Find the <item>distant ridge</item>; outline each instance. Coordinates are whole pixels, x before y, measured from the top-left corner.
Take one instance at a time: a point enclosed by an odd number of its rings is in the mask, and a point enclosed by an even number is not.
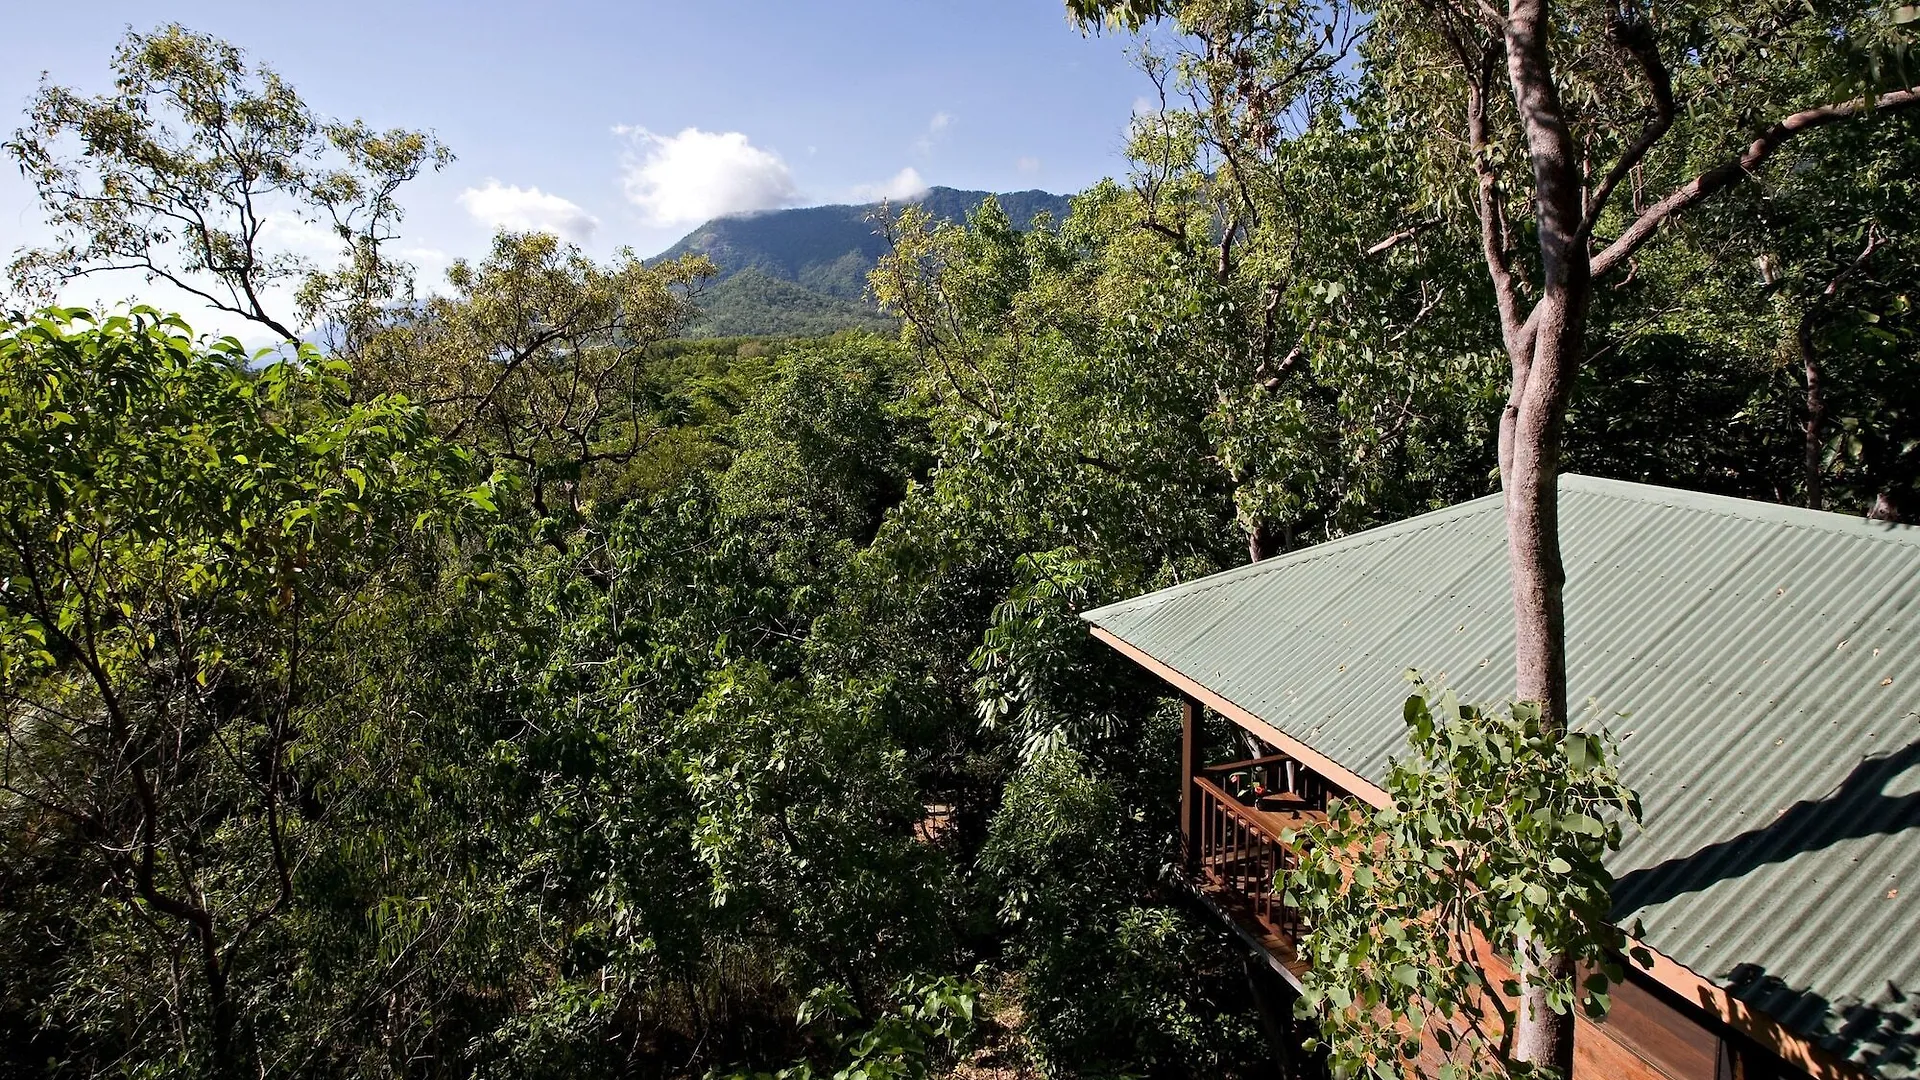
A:
[[[868,218],[880,203],[807,207],[717,218],[702,225],[655,258],[666,259],[689,253],[706,254],[720,272],[703,296],[703,317],[689,332],[689,337],[820,334],[851,328],[887,330],[895,324],[864,298],[867,275],[888,248]],[[1069,213],[1070,197],[1036,190],[994,194],[1013,223],[1024,228],[1037,214],[1048,213],[1056,223]],[[939,220],[958,221],[975,211],[993,193],[934,187],[914,201]]]

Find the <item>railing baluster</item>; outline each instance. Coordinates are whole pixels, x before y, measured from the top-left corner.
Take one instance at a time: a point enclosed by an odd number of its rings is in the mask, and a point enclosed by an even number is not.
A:
[[[1273,893],[1275,873],[1275,848],[1269,844],[1263,854],[1262,865],[1262,887],[1263,909],[1266,920],[1271,924],[1274,916],[1274,898]]]
[[[1238,800],[1225,792],[1211,776],[1196,777],[1199,817],[1197,834],[1199,879],[1210,888],[1228,890],[1236,896],[1242,912],[1268,932],[1297,940],[1307,930],[1302,919],[1285,901],[1283,878],[1298,865],[1297,852],[1281,843],[1258,810],[1244,808]],[[1310,771],[1302,769],[1283,781],[1309,799],[1309,806],[1326,796],[1326,789]],[[1284,780],[1278,772],[1271,774],[1276,786]]]
[[[1226,841],[1223,864],[1227,879],[1231,883],[1237,874],[1238,850],[1238,817],[1229,815],[1227,822]]]
[[[1206,789],[1198,784],[1197,779],[1190,779],[1197,789],[1195,796],[1198,800],[1199,812],[1196,832],[1192,841],[1197,847],[1195,864],[1203,878],[1207,874],[1208,837],[1211,814],[1210,796]]]
[[[1216,879],[1219,874],[1219,804],[1213,797],[1213,791],[1206,794],[1206,876]]]
[[[1213,804],[1211,793],[1204,786],[1200,786],[1199,791],[1201,809],[1199,839],[1199,864],[1202,876],[1210,878],[1212,870],[1211,855],[1212,842]],[[1194,783],[1199,787],[1196,779]]]
[[[1204,876],[1210,876],[1212,868],[1211,860],[1212,834],[1214,810],[1211,793],[1202,786],[1200,793],[1202,811],[1201,815],[1200,844],[1200,865]]]

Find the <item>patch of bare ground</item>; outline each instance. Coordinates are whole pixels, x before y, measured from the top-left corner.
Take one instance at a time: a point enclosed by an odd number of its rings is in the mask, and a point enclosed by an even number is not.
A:
[[[1001,974],[986,983],[981,996],[977,1032],[978,1047],[966,1054],[942,1075],[942,1080],[1036,1080],[1040,1075],[1024,1033],[1025,1017],[1020,1003],[1022,989],[1018,975]]]

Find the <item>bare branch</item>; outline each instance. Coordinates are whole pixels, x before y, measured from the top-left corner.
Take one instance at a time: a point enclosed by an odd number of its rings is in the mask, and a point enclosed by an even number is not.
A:
[[[1402,244],[1443,223],[1444,218],[1436,217],[1413,225],[1394,233],[1370,246],[1364,250],[1364,256],[1371,257],[1380,255]]]
[[[1503,201],[1496,168],[1490,158],[1488,127],[1489,92],[1497,56],[1489,49],[1479,62],[1477,78],[1470,77],[1468,111],[1469,146],[1477,179],[1477,210],[1481,228],[1482,251],[1494,289],[1504,337],[1511,353],[1523,326],[1520,302],[1507,249]]]

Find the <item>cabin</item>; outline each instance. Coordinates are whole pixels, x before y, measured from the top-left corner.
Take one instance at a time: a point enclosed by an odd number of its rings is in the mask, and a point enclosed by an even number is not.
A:
[[[1643,798],[1644,822],[1609,859],[1616,926],[1636,927],[1655,962],[1615,989],[1608,1019],[1575,1031],[1578,1079],[1920,1078],[1920,528],[1666,488],[1567,475],[1560,485],[1570,703],[1595,702],[1620,743],[1623,777]],[[1292,858],[1286,830],[1318,818],[1335,796],[1385,805],[1381,781],[1406,744],[1401,709],[1409,666],[1472,700],[1500,700],[1513,692],[1513,635],[1501,496],[1495,495],[1085,612],[1093,634],[1167,684],[1184,701],[1182,863],[1194,893],[1294,990],[1304,970],[1292,946],[1307,929],[1273,886]]]

